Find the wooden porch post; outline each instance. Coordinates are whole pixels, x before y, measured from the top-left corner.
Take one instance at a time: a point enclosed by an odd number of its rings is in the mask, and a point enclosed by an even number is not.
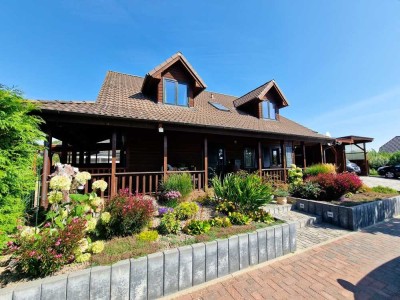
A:
[[[320,151],[321,159],[321,163],[324,163],[324,160],[323,147],[322,143],[318,144],[320,145]]]
[[[205,180],[204,186],[205,192],[208,188],[208,141],[206,136],[204,139],[204,172],[204,182]]]
[[[47,208],[48,204],[47,198],[48,188],[48,184],[47,180],[48,176],[50,173],[50,160],[52,141],[52,136],[50,132],[49,132],[47,136],[47,139],[44,143],[43,159],[42,182],[41,197],[40,202],[40,206]]]
[[[111,193],[111,197],[115,196],[117,192],[116,179],[116,153],[117,135],[115,129],[112,134],[111,142],[112,146],[112,155],[111,174],[111,187],[110,189]]]
[[[284,182],[288,181],[287,180],[286,167],[286,152],[285,145],[283,140],[281,140],[280,145],[281,146],[282,158],[283,175]]]
[[[369,176],[369,168],[366,149],[366,144],[364,141],[363,145],[364,151],[364,163],[366,170],[366,176]]]
[[[305,143],[303,142],[301,142],[302,147],[303,159],[303,167],[305,170],[306,166],[306,150]]]
[[[262,177],[262,156],[261,147],[261,143],[262,142],[258,141],[258,166],[259,176]]]
[[[62,164],[66,164],[67,162],[67,158],[68,154],[67,149],[67,143],[64,141],[62,141],[61,150],[61,154],[60,161]]]
[[[163,172],[164,172],[163,180],[165,183],[167,176],[168,165],[167,152],[167,148],[168,143],[167,139],[167,135],[164,135],[164,144],[163,149],[164,147],[163,164]]]

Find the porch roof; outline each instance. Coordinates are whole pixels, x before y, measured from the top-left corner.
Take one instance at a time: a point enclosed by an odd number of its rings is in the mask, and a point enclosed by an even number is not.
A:
[[[96,102],[68,101],[40,101],[42,113],[74,114],[83,116],[101,116],[110,118],[134,120],[148,121],[156,123],[165,123],[222,129],[250,131],[259,133],[287,135],[293,138],[300,137],[305,137],[323,141],[331,141],[335,139],[318,133],[280,115],[279,121],[260,119],[246,113],[235,107],[234,101],[238,97],[206,91],[201,92],[194,100],[194,107],[183,107],[157,103],[144,95],[141,91],[144,78],[142,77],[109,71],[101,88]],[[230,111],[222,111],[211,105],[210,101],[220,103]]]

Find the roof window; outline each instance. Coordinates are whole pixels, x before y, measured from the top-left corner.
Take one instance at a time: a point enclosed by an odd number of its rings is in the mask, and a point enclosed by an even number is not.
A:
[[[219,103],[215,102],[213,102],[209,101],[209,102],[211,105],[219,110],[224,111],[231,111],[223,105]]]

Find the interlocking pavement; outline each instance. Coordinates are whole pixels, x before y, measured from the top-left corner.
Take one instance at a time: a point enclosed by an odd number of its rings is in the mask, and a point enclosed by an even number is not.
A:
[[[294,254],[274,261],[268,262],[253,268],[233,274],[213,284],[208,283],[191,289],[175,297],[175,299],[312,299],[400,299],[400,219],[396,218],[387,222],[376,225],[359,232],[344,235],[331,242],[301,250]],[[300,236],[312,233],[299,232],[299,240],[306,240]]]

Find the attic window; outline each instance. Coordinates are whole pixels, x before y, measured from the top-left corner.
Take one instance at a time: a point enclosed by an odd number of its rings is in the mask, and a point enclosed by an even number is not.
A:
[[[264,100],[262,103],[262,118],[265,119],[276,119],[275,112],[275,106],[272,102],[268,100]]]
[[[188,88],[187,84],[178,82],[179,81],[164,78],[164,103],[169,104],[183,106],[188,106]]]
[[[224,111],[231,111],[223,105],[219,103],[215,102],[213,102],[209,101],[209,102],[211,105],[219,110]]]

